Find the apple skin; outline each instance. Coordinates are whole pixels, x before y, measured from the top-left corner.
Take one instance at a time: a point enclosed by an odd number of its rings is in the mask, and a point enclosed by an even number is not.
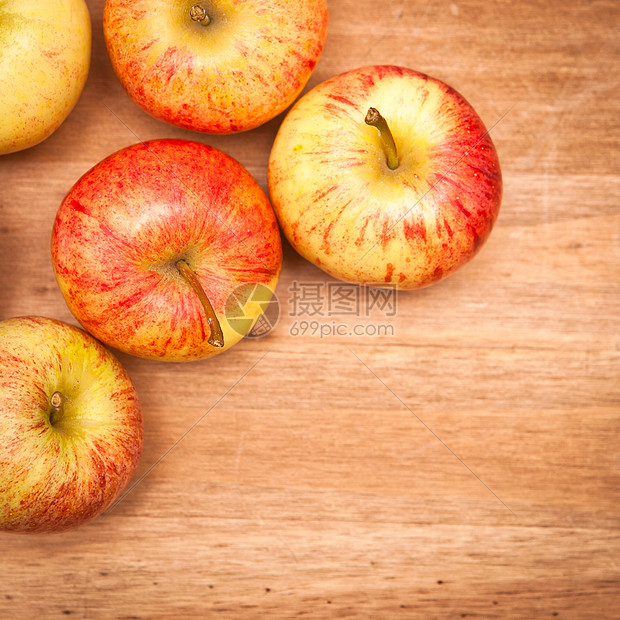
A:
[[[58,284],[72,313],[87,331],[108,345],[135,356],[170,361],[191,361],[206,358],[229,349],[244,336],[228,324],[226,303],[237,287],[251,283],[262,284],[270,297],[276,286],[282,263],[282,249],[278,224],[267,196],[246,169],[233,158],[216,149],[200,143],[181,140],[156,140],[131,146],[106,158],[83,176],[69,192],[58,210],[52,233],[52,260]],[[175,267],[177,260],[184,260],[197,276],[218,317],[224,333],[224,346],[218,349],[207,342],[210,331],[205,312],[197,296]],[[247,324],[248,332],[262,313],[262,299],[256,298],[245,307],[246,316],[254,319]]]
[[[0,530],[24,533],[55,532],[71,529],[84,524],[102,512],[117,498],[133,475],[141,457],[143,442],[143,419],[137,393],[129,377],[117,359],[100,343],[77,327],[42,317],[20,317],[0,321]],[[51,421],[52,395],[59,391],[64,397],[61,418]]]
[[[105,0],[103,24],[108,52],[116,75],[132,100],[155,118],[185,129],[216,134],[226,134],[253,129],[273,118],[293,103],[307,82],[319,59],[327,33],[328,11],[327,0]],[[203,6],[212,19],[208,27],[192,20],[189,12],[195,4]]]
[[[404,67],[381,65],[360,68],[335,77],[315,87],[295,104],[283,121],[271,151],[268,170],[269,193],[284,234],[298,253],[338,280],[362,284],[414,289],[431,285],[457,270],[475,255],[487,239],[498,216],[502,192],[502,179],[497,152],[482,121],[463,97],[445,83]],[[378,129],[363,122],[369,107],[376,107],[390,126],[399,156],[399,165],[395,170],[389,169]]]
[[[0,154],[12,153],[34,146],[49,137],[64,121],[76,104],[85,85],[89,70],[91,51],[91,24],[88,8],[83,0],[3,0],[0,5],[0,112],[2,119],[0,126]]]

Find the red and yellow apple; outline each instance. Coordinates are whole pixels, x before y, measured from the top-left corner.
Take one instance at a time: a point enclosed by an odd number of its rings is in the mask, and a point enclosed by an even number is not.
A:
[[[406,68],[388,65],[359,68],[328,80],[304,95],[289,112],[278,131],[269,160],[268,179],[271,200],[285,235],[297,252],[332,276],[347,282],[412,289],[427,286],[448,276],[472,258],[487,239],[498,216],[502,192],[502,180],[497,152],[486,128],[470,104],[451,87],[438,80]]]
[[[106,0],[103,19],[104,33],[110,58],[116,74],[132,100],[152,116],[182,128],[216,134],[232,133],[252,129],[271,119],[291,105],[307,82],[321,54],[327,33],[328,13],[326,0]]]
[[[50,136],[64,121],[76,104],[85,85],[89,70],[91,47],[91,26],[89,12],[84,0],[3,0],[0,4],[0,112],[2,119],[0,126],[0,154],[12,153],[34,146]]]
[[[133,384],[117,359],[100,343],[77,327],[41,317],[20,317],[0,321],[0,530],[19,532],[55,532],[77,527],[97,516],[117,498],[133,475],[141,456],[143,443],[143,422],[140,404]]]
[[[282,263],[282,248],[276,218],[267,196],[247,170],[233,158],[216,149],[200,143],[181,140],[156,140],[131,146],[109,156],[84,175],[67,194],[58,211],[52,232],[52,259],[57,281],[71,311],[86,330],[108,345],[133,355],[159,360],[188,361],[209,357],[230,348],[245,335],[236,323],[230,326],[226,305],[233,292],[246,284],[262,284],[263,297],[251,297],[243,310],[249,332],[276,287]]]

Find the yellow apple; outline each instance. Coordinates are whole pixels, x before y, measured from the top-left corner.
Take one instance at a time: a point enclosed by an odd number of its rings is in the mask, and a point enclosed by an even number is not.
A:
[[[103,345],[77,327],[48,318],[31,316],[0,320],[0,530],[25,533],[56,532],[80,526],[100,514],[119,496],[133,475],[141,457],[143,445],[143,418],[137,392],[129,376],[120,363]]]
[[[84,0],[0,0],[0,112],[2,119],[0,126],[0,154],[15,152],[34,146],[50,136],[63,122],[77,103],[86,81],[89,69],[91,49],[91,28],[89,12]]]
[[[299,253],[332,276],[348,282],[413,289],[431,285],[459,269],[478,252],[487,239],[498,216],[502,193],[502,179],[497,152],[485,126],[470,104],[448,84],[407,68],[390,65],[363,67],[332,78],[314,88],[297,102],[281,125],[270,155],[268,178],[271,200],[286,237]]]
[[[268,121],[292,104],[307,82],[320,56],[327,33],[328,13],[326,0],[106,0],[103,19],[104,33],[111,62],[120,81],[133,101],[154,117],[179,127],[208,133],[223,134],[252,129]]]

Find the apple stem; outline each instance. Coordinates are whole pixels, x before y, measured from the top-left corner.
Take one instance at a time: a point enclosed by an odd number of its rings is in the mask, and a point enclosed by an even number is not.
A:
[[[50,412],[49,421],[52,426],[56,424],[59,420],[62,410],[65,399],[61,392],[56,391],[52,395],[50,399]]]
[[[378,129],[384,151],[385,152],[388,166],[391,170],[395,170],[399,165],[399,161],[396,147],[392,133],[385,119],[376,108],[370,107],[365,118],[366,124],[376,127]]]
[[[189,265],[185,260],[181,259],[176,262],[176,266],[181,275],[191,287],[197,295],[204,309],[210,329],[210,335],[208,341],[210,345],[220,348],[224,346],[224,338],[221,326],[213,307],[196,275]]]
[[[200,23],[205,26],[209,25],[211,21],[210,17],[209,17],[205,8],[199,4],[193,5],[190,10],[190,16],[192,20]]]

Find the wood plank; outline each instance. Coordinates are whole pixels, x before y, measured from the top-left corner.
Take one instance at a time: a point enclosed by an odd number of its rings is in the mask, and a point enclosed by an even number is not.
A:
[[[571,618],[602,620],[620,617],[620,448],[620,178],[617,153],[620,147],[618,5],[614,0],[494,2],[476,0],[376,3],[369,0],[330,0],[331,25],[324,53],[307,89],[336,74],[366,64],[396,63],[445,79],[471,101],[487,124],[500,155],[505,182],[503,206],[495,230],[480,254],[457,274],[429,289],[395,295],[391,306],[367,308],[367,291],[354,314],[342,299],[352,290],[328,277],[285,246],[285,263],[278,291],[281,314],[277,327],[266,338],[244,341],[222,357],[190,364],[155,363],[119,355],[135,382],[144,406],[146,438],[143,460],[126,496],[107,513],[79,530],[52,536],[0,535],[0,618],[292,618]],[[245,165],[265,189],[269,150],[283,115],[247,134],[208,137],[170,127],[141,112],[127,97],[110,67],[102,35],[103,0],[88,0],[93,22],[93,61],[87,86],[73,114],[52,137],[32,150],[0,157],[0,318],[37,313],[74,323],[54,280],[49,257],[50,230],[59,203],[76,179],[105,156],[136,141],[160,137],[194,138],[226,151]],[[317,285],[319,293],[313,315],[300,309],[299,290]]]

